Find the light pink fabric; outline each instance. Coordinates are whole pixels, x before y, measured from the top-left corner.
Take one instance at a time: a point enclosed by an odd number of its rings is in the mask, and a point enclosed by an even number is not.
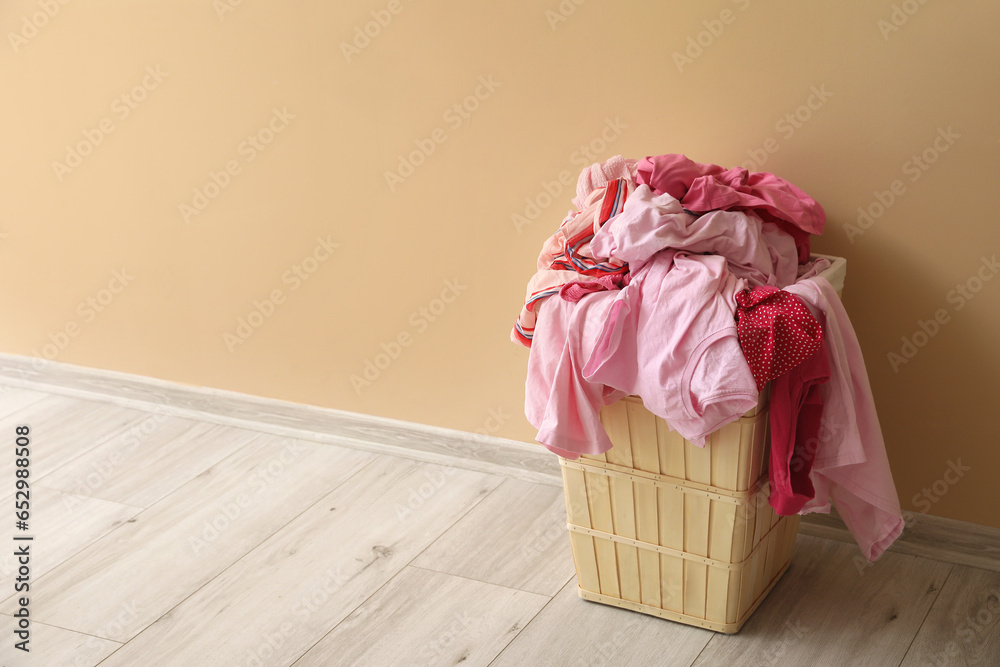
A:
[[[602,163],[595,163],[582,170],[578,178],[577,189],[577,196],[572,200],[578,211],[586,207],[586,200],[594,190],[605,187],[610,182],[619,178],[625,178],[634,185],[638,160],[632,159],[627,159],[618,154]]]
[[[590,248],[590,239],[611,216],[617,215],[632,186],[629,181],[618,181],[611,186],[595,189],[589,193],[580,212],[571,214],[562,222],[558,231],[545,241],[536,263],[537,271],[527,284],[525,301],[511,332],[511,341],[527,346],[531,346],[536,320],[536,308],[541,302],[558,293],[563,285],[572,281],[590,281],[606,275],[610,272],[627,273],[628,269],[622,261],[596,262]],[[564,260],[567,254],[585,264],[586,268],[578,266],[566,267]]]
[[[851,323],[834,289],[825,278],[818,276],[801,280],[785,289],[800,297],[823,324],[831,371],[830,381],[820,387],[820,393],[824,406],[820,429],[815,441],[815,457],[811,477],[815,490],[815,498],[806,503],[800,513],[829,512],[831,499],[868,561],[878,558],[901,534],[904,524],[861,349]]]
[[[738,210],[751,211],[766,221],[777,222],[782,229],[794,237],[800,263],[809,259],[809,234],[821,234],[825,223],[825,212],[817,202],[803,191],[789,182],[768,172],[749,172],[742,168],[725,169],[717,165],[697,163],[678,153],[645,158],[638,163],[635,183],[650,185],[656,193],[667,193],[677,198],[687,210],[697,212],[717,210]]]
[[[693,443],[703,447],[707,434],[739,418],[757,403],[758,389],[740,347],[735,322],[735,294],[746,287],[746,281],[733,276],[724,257],[716,255],[697,255],[669,250],[660,252],[632,274],[631,283],[618,293],[608,292],[584,298],[580,303],[607,295],[615,296],[601,333],[583,370],[585,380],[641,397],[647,409],[666,420],[671,427]]]
[[[629,196],[621,213],[602,226],[590,242],[589,252],[595,257],[628,261],[632,281],[620,291],[581,295],[577,308],[548,298],[545,313],[536,324],[526,388],[526,415],[539,431],[538,440],[555,452],[601,453],[612,446],[596,416],[608,395],[603,388],[640,396],[649,410],[663,418],[686,438],[702,446],[708,433],[740,417],[757,403],[758,389],[738,341],[735,317],[736,295],[750,282],[782,285],[795,279],[797,268],[792,240],[772,226],[772,236],[757,217],[737,211],[711,213],[698,217],[684,211],[671,195],[654,196],[649,186],[640,186]]]
[[[816,277],[831,267],[831,263],[827,258],[819,257],[798,266],[798,275],[796,282],[809,278]]]
[[[563,299],[575,302],[592,293],[596,292],[622,289],[630,280],[630,274],[618,275],[603,276],[591,281],[583,281],[577,280],[564,284],[560,290],[559,295]]]
[[[558,298],[548,299],[541,303],[533,344],[530,351],[525,389],[525,416],[538,431],[536,439],[551,451],[565,458],[575,460],[582,454],[599,454],[611,448],[612,444],[599,420],[599,409],[622,398],[626,394],[583,379],[582,368],[595,344],[617,292],[602,292],[587,297],[577,303]]]
[[[756,216],[739,211],[714,211],[698,216],[686,212],[676,198],[669,194],[655,195],[648,185],[639,185],[630,196],[621,213],[602,227],[595,235],[589,247],[595,257],[612,258],[627,262],[632,271],[659,251],[668,248],[696,253],[713,253],[725,256],[735,276],[748,280],[751,286],[769,285],[782,287],[795,281],[798,274],[794,240],[772,223],[764,223]]]

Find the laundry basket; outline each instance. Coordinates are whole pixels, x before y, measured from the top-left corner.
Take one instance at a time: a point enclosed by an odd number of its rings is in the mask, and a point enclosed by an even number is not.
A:
[[[711,434],[704,448],[693,445],[668,427],[665,421],[646,410],[638,397],[630,397],[602,409],[601,419],[614,447],[601,455],[585,455],[573,462],[560,458],[572,550],[580,597],[724,633],[736,633],[788,568],[799,524],[799,516],[779,517],[768,503],[767,465],[769,454],[768,387],[764,387],[757,406],[740,419]],[[841,293],[847,261],[829,257],[833,265],[822,274]]]

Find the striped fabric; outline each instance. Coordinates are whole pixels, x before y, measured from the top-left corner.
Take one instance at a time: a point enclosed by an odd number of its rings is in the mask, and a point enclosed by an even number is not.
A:
[[[605,223],[621,213],[626,201],[634,186],[628,179],[620,178],[608,183],[606,187],[595,189],[587,198],[583,210],[570,213],[562,222],[559,230],[545,242],[537,263],[538,271],[529,282],[524,305],[511,332],[511,340],[530,348],[536,318],[534,307],[544,299],[558,293],[563,285],[571,281],[594,280],[602,276],[625,276],[629,270],[627,264],[619,260],[593,257],[590,250],[590,243],[596,233]]]

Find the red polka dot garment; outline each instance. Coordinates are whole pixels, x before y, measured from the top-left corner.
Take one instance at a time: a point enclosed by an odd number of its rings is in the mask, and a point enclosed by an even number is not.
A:
[[[770,286],[758,286],[735,295],[737,303],[737,329],[739,341],[758,388],[762,389],[767,382],[786,373],[816,353],[823,341],[822,326],[797,296]]]

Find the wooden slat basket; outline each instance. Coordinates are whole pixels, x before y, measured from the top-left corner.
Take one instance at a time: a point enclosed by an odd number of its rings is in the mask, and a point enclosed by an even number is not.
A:
[[[560,459],[571,543],[580,597],[728,634],[737,632],[788,568],[799,525],[799,516],[779,517],[768,504],[767,465],[769,453],[769,392],[766,386],[755,408],[740,419],[711,434],[704,448],[697,447],[669,429],[665,421],[646,410],[639,398],[630,397],[602,409],[601,419],[614,447],[600,456],[581,456],[576,462]],[[823,273],[839,294],[843,288],[846,260],[829,256],[833,266]]]
[[[736,633],[788,566],[798,527],[798,517],[778,517],[767,502],[766,466],[768,426],[765,393],[757,410],[711,435],[704,449],[697,447],[669,430],[665,422],[646,410],[639,399],[631,397],[603,409],[601,418],[615,447],[603,455],[582,457],[577,461],[561,460],[571,542],[581,597],[721,632]]]

